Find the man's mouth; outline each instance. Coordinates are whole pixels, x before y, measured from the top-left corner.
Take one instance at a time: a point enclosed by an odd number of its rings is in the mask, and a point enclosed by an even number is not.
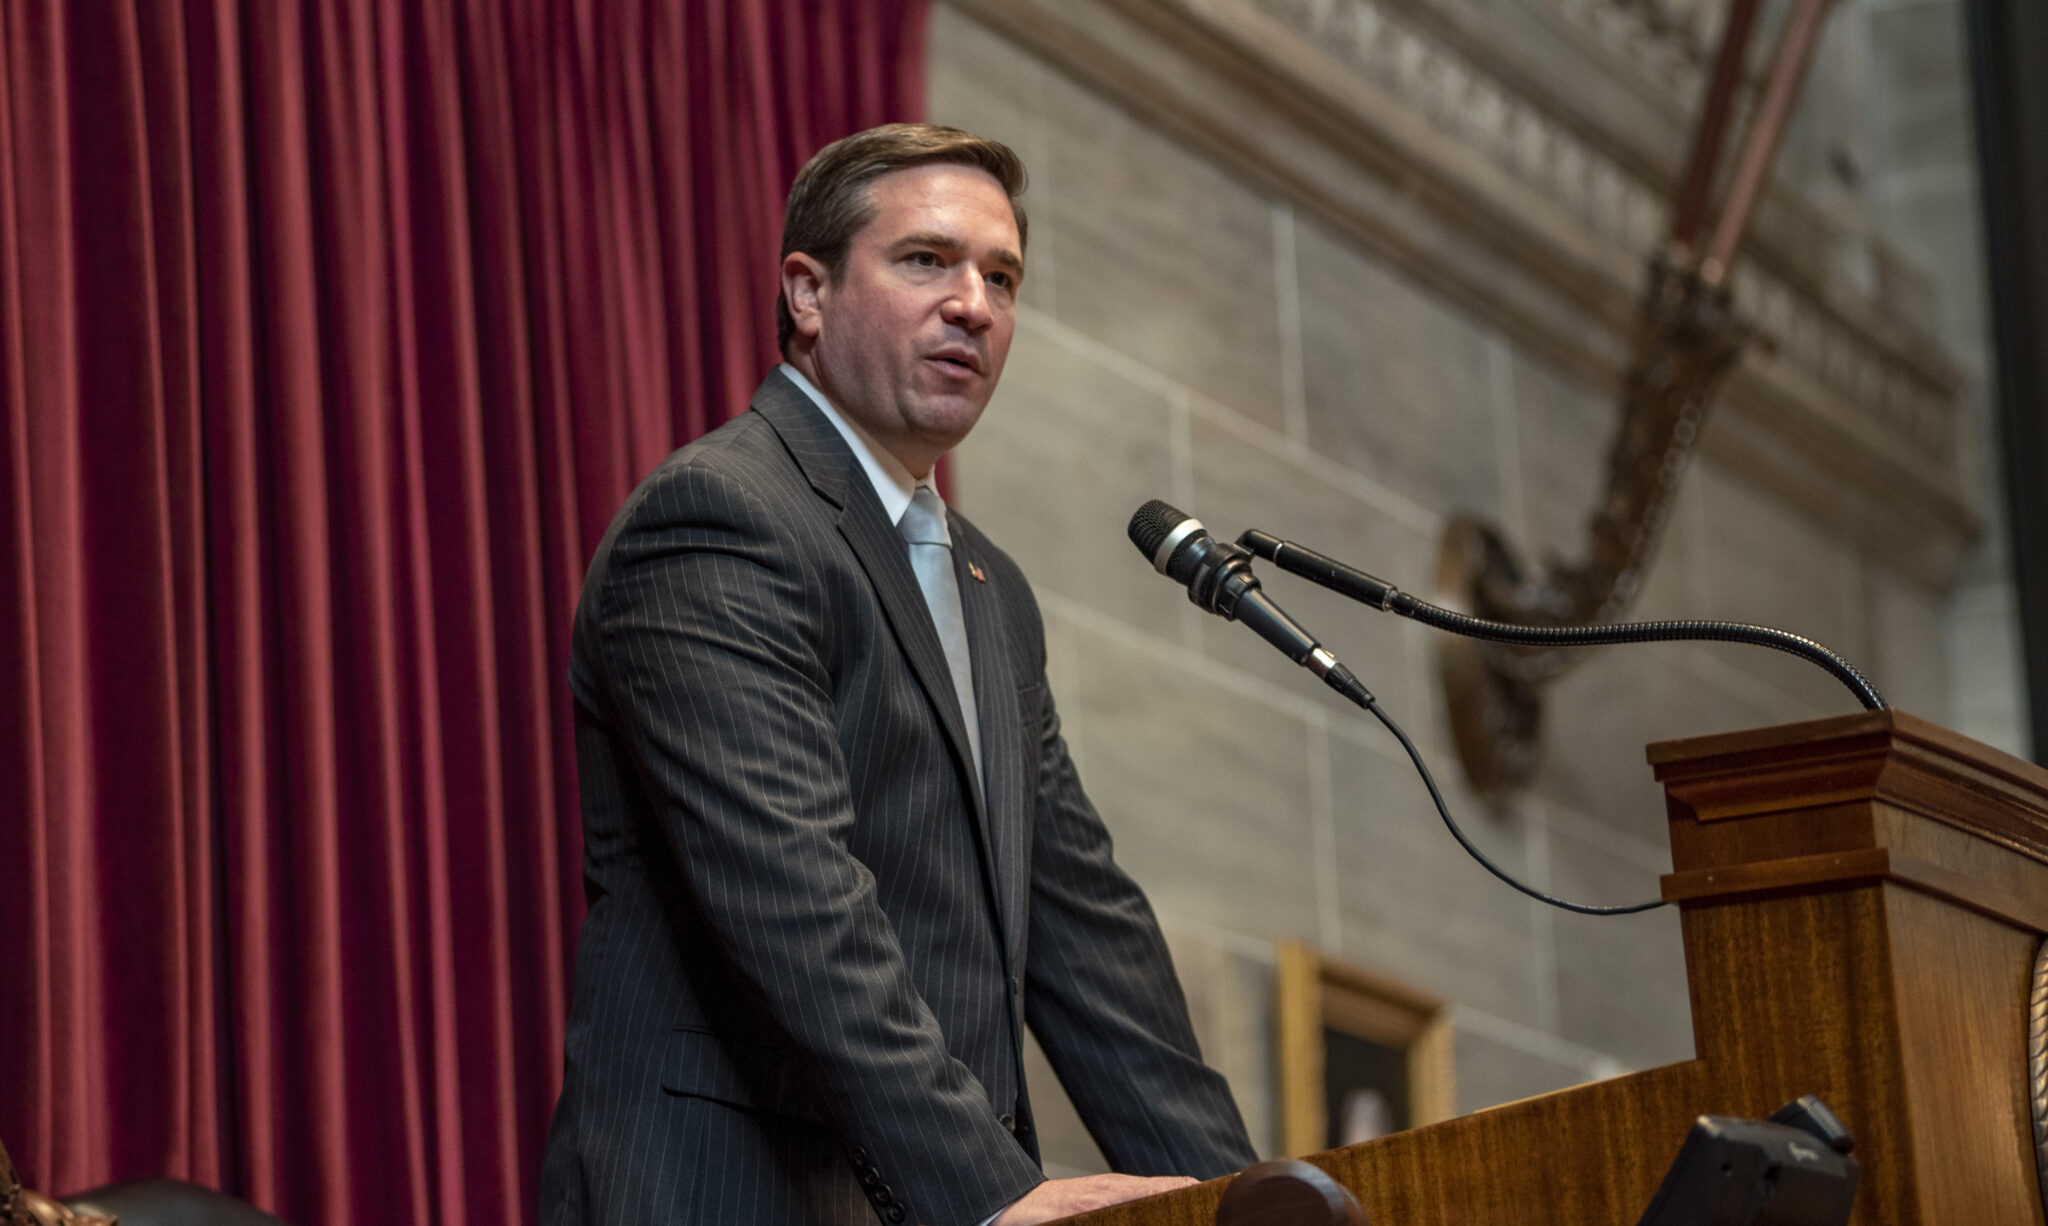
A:
[[[979,355],[967,350],[957,350],[947,349],[927,355],[927,360],[935,363],[959,375],[981,374],[981,364]]]

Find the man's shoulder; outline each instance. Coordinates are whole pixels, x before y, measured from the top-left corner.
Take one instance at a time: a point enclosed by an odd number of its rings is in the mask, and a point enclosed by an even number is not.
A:
[[[835,513],[779,445],[769,427],[750,412],[673,451],[635,487],[610,524],[605,544],[635,540],[656,551],[742,538],[770,540],[807,532],[801,525],[830,521]]]
[[[690,469],[700,470],[714,477],[735,472],[750,472],[766,464],[779,471],[794,472],[795,467],[776,430],[760,412],[750,408],[673,451],[649,474],[650,478]]]
[[[851,455],[823,414],[779,370],[768,373],[745,411],[672,452],[643,479],[627,502],[628,508],[654,490],[672,483],[715,487],[728,482],[765,493],[810,484],[835,497]]]
[[[664,504],[672,506],[678,498],[693,506],[709,498],[715,505],[782,501],[807,485],[805,477],[772,424],[752,408],[670,453],[640,481],[619,510],[618,518],[628,518]]]
[[[669,454],[640,481],[616,512],[588,562],[575,616],[577,658],[595,658],[596,630],[622,593],[679,589],[736,562],[761,567],[755,578],[807,567],[819,552],[816,542],[831,534],[835,509],[816,492],[767,419],[750,410]]]
[[[751,409],[670,453],[641,479],[614,514],[591,559],[585,581],[586,597],[610,573],[619,555],[663,554],[736,538],[773,540],[814,513],[828,513],[771,424]]]

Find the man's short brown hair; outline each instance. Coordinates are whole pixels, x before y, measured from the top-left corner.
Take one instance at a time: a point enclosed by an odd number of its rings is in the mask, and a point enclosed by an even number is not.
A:
[[[787,199],[781,256],[800,251],[824,263],[833,284],[842,276],[852,240],[877,215],[869,189],[874,180],[889,172],[935,162],[952,162],[982,169],[996,179],[1008,196],[1018,230],[1020,250],[1027,239],[1027,218],[1019,199],[1027,183],[1022,160],[1007,145],[950,127],[922,123],[881,125],[840,139],[820,149],[800,171]],[[776,307],[779,347],[786,358],[795,325],[784,294],[778,293]]]

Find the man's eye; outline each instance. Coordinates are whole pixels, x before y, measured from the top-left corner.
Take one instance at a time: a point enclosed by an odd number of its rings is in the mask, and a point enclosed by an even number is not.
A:
[[[1005,272],[997,272],[989,275],[986,279],[989,283],[1004,289],[1013,291],[1016,286],[1016,279],[1012,274]]]
[[[928,251],[918,251],[910,254],[907,259],[913,266],[921,268],[937,268],[941,266],[941,260],[936,253]]]

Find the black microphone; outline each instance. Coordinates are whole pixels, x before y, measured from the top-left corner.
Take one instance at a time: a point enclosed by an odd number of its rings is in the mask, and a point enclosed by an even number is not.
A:
[[[1159,572],[1187,587],[1190,601],[1206,611],[1247,625],[1296,663],[1317,675],[1334,689],[1364,706],[1376,701],[1358,679],[1261,591],[1259,580],[1252,572],[1250,551],[1214,538],[1199,521],[1157,499],[1138,508],[1127,528],[1131,540]]]

